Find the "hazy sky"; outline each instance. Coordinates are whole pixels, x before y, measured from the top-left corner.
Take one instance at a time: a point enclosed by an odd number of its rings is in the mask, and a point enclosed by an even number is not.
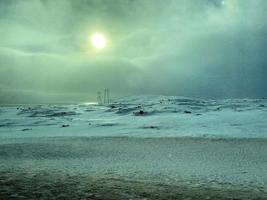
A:
[[[0,0],[0,102],[4,103],[72,101],[91,101],[96,99],[96,91],[109,87],[113,96],[137,94],[156,94],[216,98],[241,97],[267,97],[267,0],[123,0]],[[107,45],[105,49],[96,52],[88,41],[89,36],[95,32],[101,32],[107,37]]]

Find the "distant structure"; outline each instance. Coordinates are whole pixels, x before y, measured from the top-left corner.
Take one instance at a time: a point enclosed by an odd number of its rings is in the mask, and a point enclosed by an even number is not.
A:
[[[109,89],[105,88],[107,89],[104,89],[104,104],[109,104],[110,102],[110,96]]]
[[[105,88],[104,90],[103,97],[103,102],[102,99],[102,95],[100,91],[98,92],[97,93],[97,101],[99,105],[108,104],[110,103],[110,93],[109,89]]]
[[[102,105],[103,102],[102,101],[101,92],[97,92],[97,101],[99,105]]]

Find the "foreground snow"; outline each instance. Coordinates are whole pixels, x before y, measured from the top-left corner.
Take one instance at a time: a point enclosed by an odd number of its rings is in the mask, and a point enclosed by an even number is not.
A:
[[[180,97],[150,96],[139,96],[121,99],[107,106],[101,106],[93,104],[64,105],[4,106],[0,107],[0,138],[36,137],[73,136],[119,136],[152,137],[180,137],[184,136],[195,137],[220,137],[243,138],[267,138],[267,99],[258,99],[212,100],[192,99]]]
[[[68,137],[61,137],[57,138],[39,138],[7,140],[5,144],[0,145],[0,170],[8,170],[13,169],[31,171],[59,171],[71,174],[91,174],[98,176],[125,177],[136,180],[146,180],[157,181],[162,183],[189,182],[203,184],[212,184],[217,185],[226,184],[241,185],[253,185],[267,188],[267,140],[249,139],[228,139],[172,138],[156,138],[98,137],[90,138]]]
[[[118,137],[52,137],[46,138],[34,138],[6,139],[6,143],[0,145],[0,197],[4,199],[75,199],[116,200],[135,199],[157,200],[175,199],[191,200],[217,199],[262,200],[267,199],[267,139],[218,139],[196,138],[140,138]]]

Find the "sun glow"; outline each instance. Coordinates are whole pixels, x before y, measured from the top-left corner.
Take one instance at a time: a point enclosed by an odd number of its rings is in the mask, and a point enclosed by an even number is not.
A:
[[[101,33],[95,33],[91,36],[91,40],[90,38],[92,46],[97,49],[101,49],[105,48],[106,44],[106,40],[104,35]]]

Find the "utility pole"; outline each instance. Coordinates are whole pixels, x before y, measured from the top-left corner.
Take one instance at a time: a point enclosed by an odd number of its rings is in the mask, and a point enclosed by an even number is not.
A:
[[[109,89],[106,89],[107,93],[107,102],[109,105],[110,101],[110,94]]]
[[[110,102],[110,93],[108,88],[105,88],[104,91],[104,95],[103,100],[104,98],[103,103],[105,104],[109,104]]]
[[[97,92],[97,101],[99,105],[102,105],[102,101],[101,92]]]
[[[105,87],[104,91],[103,104],[106,104],[107,102],[107,92],[106,91],[107,89]]]

